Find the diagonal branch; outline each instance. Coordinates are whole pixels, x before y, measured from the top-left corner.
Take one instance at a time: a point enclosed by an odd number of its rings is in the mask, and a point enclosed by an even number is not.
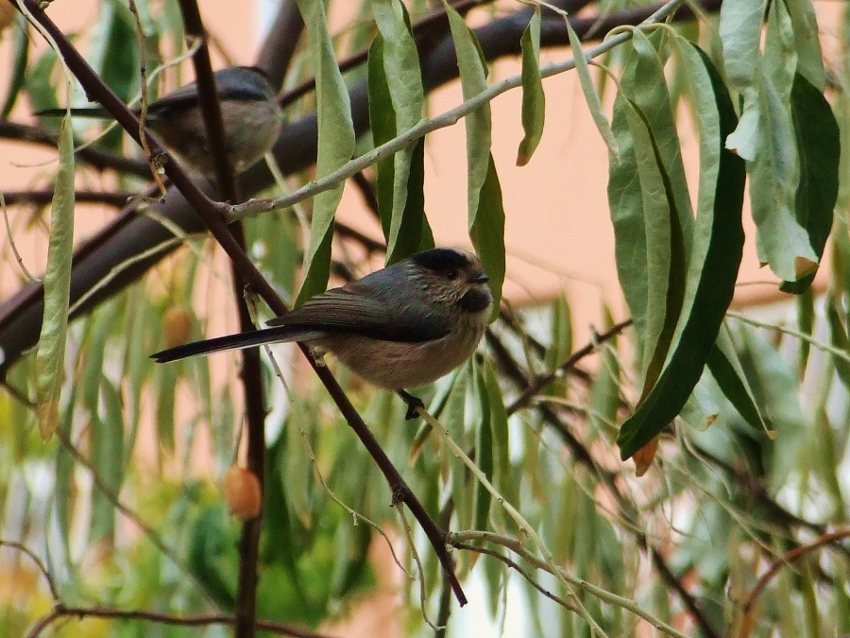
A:
[[[382,471],[393,493],[394,503],[406,504],[420,524],[433,547],[460,604],[468,602],[453,569],[453,565],[445,544],[446,532],[439,528],[410,489],[370,431],[328,368],[314,359],[305,345],[298,345],[327,389],[340,411]],[[249,258],[223,220],[223,206],[209,199],[174,161],[165,164],[166,173],[231,259],[233,266],[245,281],[268,305],[277,316],[288,313],[287,306]],[[138,120],[102,81],[44,12],[31,0],[26,0],[26,5],[34,20],[54,39],[66,63],[88,94],[105,107],[135,140],[139,141]],[[148,142],[153,153],[162,152],[158,141],[152,136]]]

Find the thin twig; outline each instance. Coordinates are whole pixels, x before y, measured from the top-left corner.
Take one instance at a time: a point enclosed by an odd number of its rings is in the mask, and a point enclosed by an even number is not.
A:
[[[33,561],[46,580],[54,602],[59,600],[59,594],[53,578],[43,561],[31,550],[26,546],[20,542],[12,541],[0,540],[0,546],[2,546],[17,550],[26,555]]]
[[[565,579],[572,585],[596,597],[602,601],[622,608],[633,613],[666,634],[675,638],[690,638],[671,626],[645,611],[641,607],[637,602],[624,597],[619,596],[572,575],[564,569],[551,565],[537,557],[523,547],[521,543],[516,539],[490,532],[478,531],[451,533],[449,540],[456,548],[455,540],[462,542],[481,540],[502,546],[517,554],[534,566],[555,576],[559,576]]]
[[[831,544],[839,540],[850,537],[850,528],[843,528],[823,535],[815,541],[809,544],[799,546],[785,553],[773,563],[769,569],[761,576],[743,604],[741,612],[745,618],[750,614],[758,598],[770,582],[779,572],[782,568],[788,566],[805,555]]]
[[[81,607],[57,606],[53,611],[36,622],[25,636],[29,638],[37,638],[48,626],[61,619],[74,617],[81,619],[89,617],[96,618],[126,620],[142,620],[160,624],[184,626],[231,625],[236,621],[232,615],[214,615],[178,616],[164,613],[139,610],[124,610],[100,607]],[[256,624],[256,628],[276,634],[293,638],[331,638],[325,634],[305,630],[269,621],[259,620]]]
[[[629,318],[617,324],[607,331],[596,336],[593,341],[573,353],[560,365],[553,371],[548,374],[540,376],[527,386],[520,395],[506,409],[509,416],[527,405],[535,395],[557,378],[558,375],[573,367],[582,359],[596,351],[599,345],[616,336],[632,324],[633,320]]]

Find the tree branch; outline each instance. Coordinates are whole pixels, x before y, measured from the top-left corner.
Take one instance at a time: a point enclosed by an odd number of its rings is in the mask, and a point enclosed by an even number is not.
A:
[[[73,607],[58,605],[51,613],[37,621],[27,634],[27,638],[36,638],[53,623],[63,618],[75,617],[81,620],[88,617],[108,619],[131,620],[142,620],[160,624],[184,626],[232,625],[235,620],[233,616],[225,615],[178,616],[163,613],[138,610],[124,610],[100,607]],[[268,621],[257,621],[255,627],[275,634],[294,638],[331,638],[326,635]]]

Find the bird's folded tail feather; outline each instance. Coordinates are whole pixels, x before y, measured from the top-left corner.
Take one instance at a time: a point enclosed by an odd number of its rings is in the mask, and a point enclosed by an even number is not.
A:
[[[153,354],[151,358],[161,364],[194,356],[205,355],[227,350],[242,349],[280,342],[301,342],[314,340],[324,336],[324,332],[297,326],[280,326],[225,336],[190,343]]]

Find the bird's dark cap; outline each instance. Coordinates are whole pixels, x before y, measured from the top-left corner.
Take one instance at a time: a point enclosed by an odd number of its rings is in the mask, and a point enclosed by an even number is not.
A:
[[[449,248],[435,248],[412,255],[411,260],[421,267],[437,272],[441,272],[454,269],[462,269],[469,266],[471,262],[470,256],[463,251]]]

